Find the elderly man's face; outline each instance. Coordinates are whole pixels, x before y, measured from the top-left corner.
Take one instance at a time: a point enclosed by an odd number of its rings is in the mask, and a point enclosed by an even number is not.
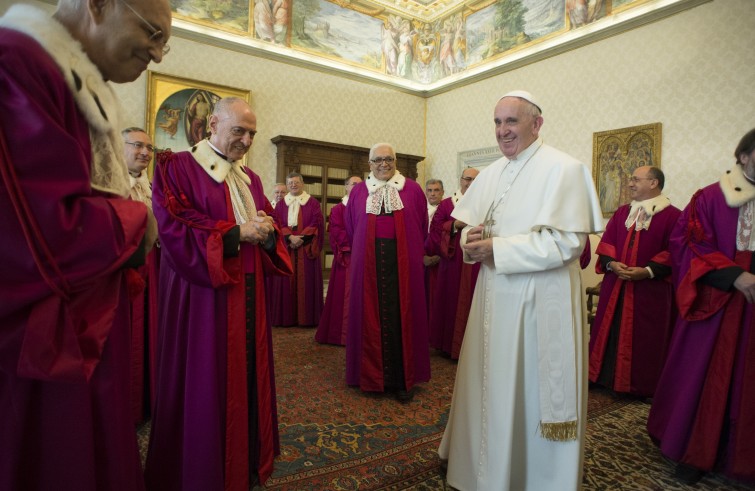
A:
[[[93,22],[87,38],[81,40],[90,58],[98,68],[105,79],[119,84],[134,81],[146,70],[150,62],[161,62],[164,50],[171,33],[171,10],[168,0],[112,0],[111,2],[99,4],[99,8],[89,10]]]
[[[304,185],[301,178],[297,176],[293,176],[295,177],[288,178],[286,182],[287,187],[289,192],[294,196],[298,196],[302,193],[304,189]]]
[[[433,183],[426,186],[426,194],[429,204],[433,206],[437,206],[441,201],[444,193],[443,189],[439,183]]]
[[[474,168],[470,168],[464,170],[460,179],[460,189],[463,195],[466,191],[470,186],[479,173],[479,170]]]
[[[276,203],[281,200],[285,196],[287,192],[287,188],[286,185],[280,185],[280,184],[275,186],[274,193],[274,202]]]
[[[390,179],[396,173],[396,165],[395,155],[390,146],[380,146],[375,149],[369,164],[371,170],[376,179],[383,181]]]
[[[237,101],[228,107],[226,112],[210,116],[210,127],[211,131],[210,142],[230,160],[235,161],[243,158],[251,146],[256,132],[257,125],[256,116],[245,102]]]
[[[152,159],[154,150],[150,137],[145,133],[138,131],[133,131],[125,135],[124,142],[124,157],[129,171],[134,177],[138,177],[143,170],[147,168]]]
[[[505,157],[514,159],[537,139],[543,120],[541,116],[535,117],[529,111],[531,104],[517,97],[505,97],[497,103],[494,113],[494,117],[496,136],[500,149]]]

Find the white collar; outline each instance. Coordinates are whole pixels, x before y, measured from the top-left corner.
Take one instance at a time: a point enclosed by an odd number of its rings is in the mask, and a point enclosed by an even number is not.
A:
[[[653,216],[659,213],[672,204],[667,196],[661,194],[652,198],[640,201],[632,201],[630,205],[630,211],[626,220],[625,225],[628,231],[634,223],[635,225],[635,230],[639,230],[648,229],[650,225]]]
[[[457,189],[452,196],[452,201],[455,206],[461,198],[462,198],[463,194],[461,190],[462,189]]]
[[[341,198],[341,202],[342,202],[344,206],[347,206],[348,201],[349,197],[349,195],[345,195]]]
[[[722,176],[719,183],[725,198],[727,205],[732,208],[738,208],[746,203],[755,199],[755,186],[744,177],[744,171],[741,165],[735,164],[733,168],[725,172]]]
[[[386,181],[382,181],[377,179],[371,171],[366,181],[367,188],[369,194],[373,194],[378,190],[385,186],[389,186],[399,191],[403,190],[406,180],[406,178],[396,169],[394,175]]]
[[[533,143],[515,157],[507,160],[515,164],[519,162],[527,162],[534,154],[540,147],[543,143],[542,138],[538,137]]]
[[[218,155],[219,150],[210,143],[208,139],[203,139],[189,150],[194,158],[213,180],[219,183],[224,182],[231,169],[247,184],[251,184],[251,180],[246,173],[242,170],[243,165],[242,160],[231,162]]]
[[[306,205],[311,196],[305,191],[302,191],[301,195],[295,196],[290,193],[287,194],[284,198],[286,204],[289,208],[294,202],[298,202],[302,206]]]

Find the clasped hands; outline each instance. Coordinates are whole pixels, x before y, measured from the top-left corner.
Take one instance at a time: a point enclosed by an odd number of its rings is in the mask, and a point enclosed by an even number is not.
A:
[[[483,239],[483,224],[470,229],[467,234],[466,243],[461,245],[462,248],[470,259],[476,262],[482,262],[493,256],[493,243],[492,238]]]
[[[257,216],[245,223],[240,225],[240,241],[255,244],[263,243],[267,240],[268,236],[274,232],[273,219],[261,210],[257,212]]]
[[[620,279],[628,281],[637,281],[647,279],[651,276],[649,272],[645,267],[631,267],[618,261],[611,261],[608,265],[610,268]]]
[[[304,236],[296,235],[289,235],[288,237],[289,245],[291,249],[297,249],[301,247],[304,243]]]

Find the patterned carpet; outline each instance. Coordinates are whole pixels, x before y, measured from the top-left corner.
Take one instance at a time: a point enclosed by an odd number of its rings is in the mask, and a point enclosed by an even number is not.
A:
[[[310,490],[433,490],[452,489],[445,485],[436,451],[447,419],[457,364],[437,354],[431,356],[432,380],[419,387],[412,402],[403,405],[389,395],[364,394],[357,389],[347,387],[344,382],[345,348],[318,344],[313,341],[314,329],[273,328],[281,444],[281,455],[276,459],[274,472],[264,488],[254,489],[303,491]],[[590,390],[583,485],[583,490],[717,490],[754,491],[755,487],[733,482],[719,475],[711,474],[692,487],[682,484],[673,478],[674,465],[664,459],[648,438],[645,428],[649,404],[632,398],[614,396],[610,391],[595,388]],[[139,430],[142,449],[146,450],[149,424]]]

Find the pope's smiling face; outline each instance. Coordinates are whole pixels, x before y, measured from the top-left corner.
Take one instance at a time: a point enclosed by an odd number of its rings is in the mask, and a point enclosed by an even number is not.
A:
[[[494,117],[496,136],[500,149],[504,156],[511,159],[516,157],[536,140],[543,122],[542,116],[537,115],[535,106],[524,100],[517,97],[504,97],[497,103],[494,113]]]

